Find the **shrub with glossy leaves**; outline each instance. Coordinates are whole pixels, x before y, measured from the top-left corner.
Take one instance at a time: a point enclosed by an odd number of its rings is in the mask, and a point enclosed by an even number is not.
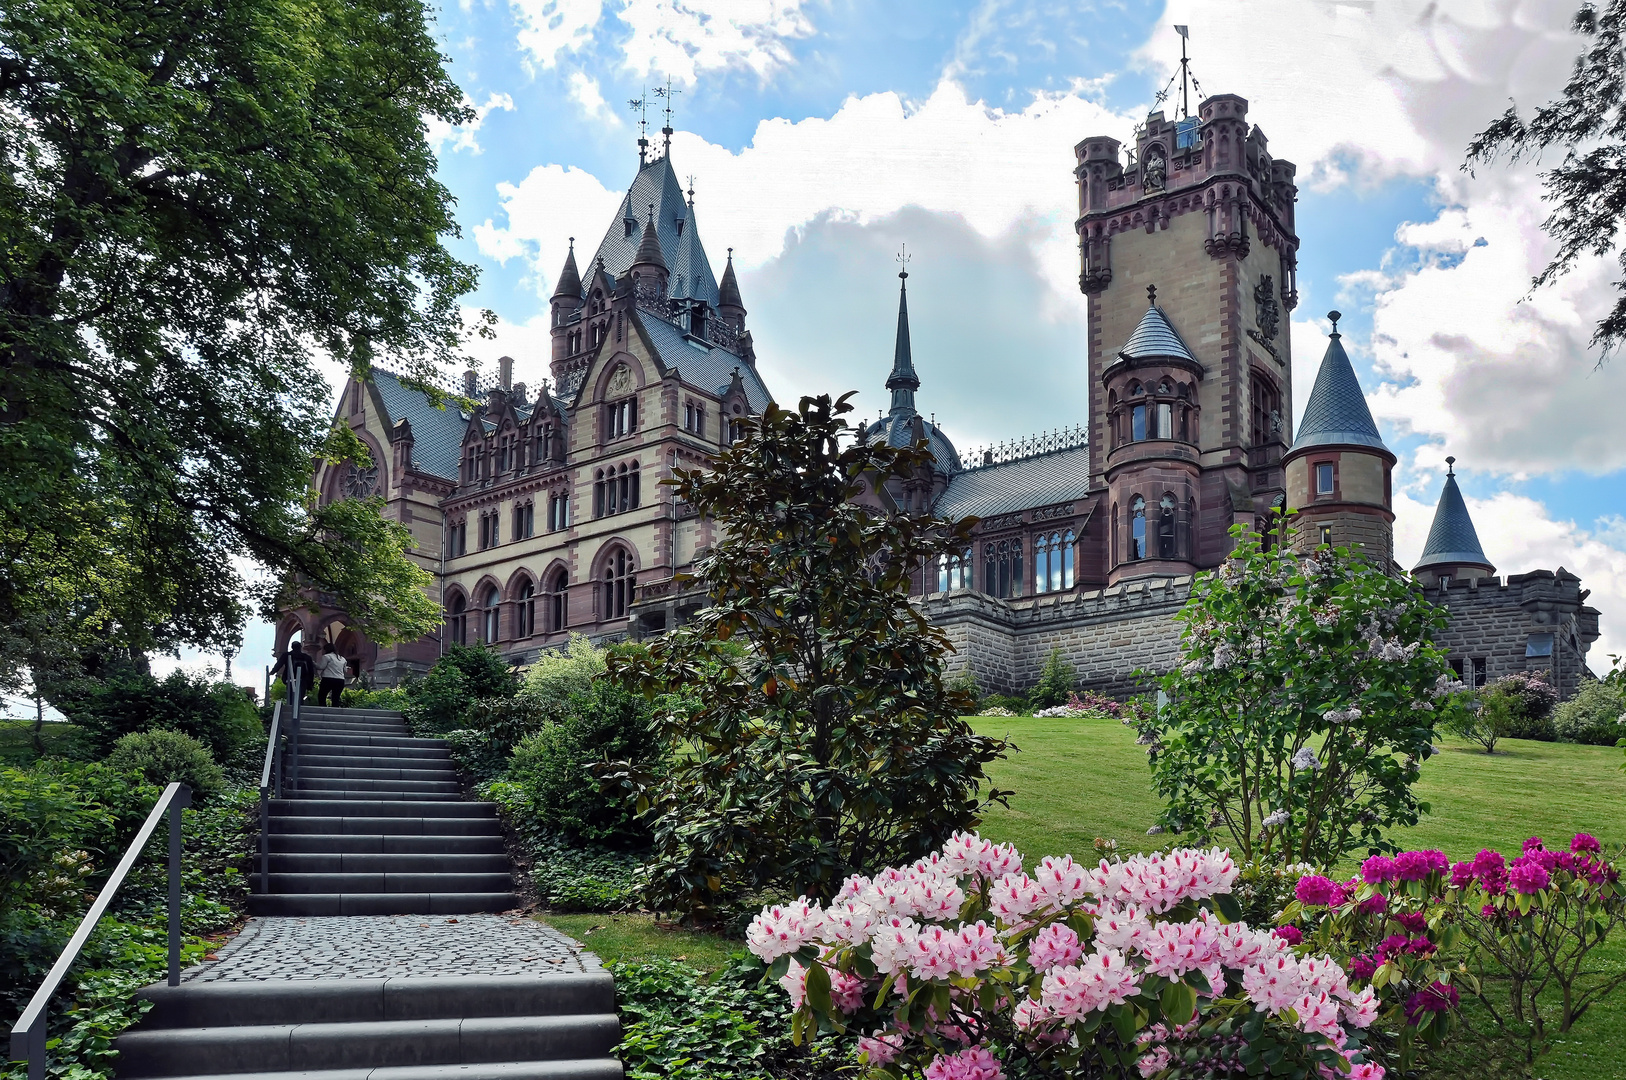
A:
[[[177,781],[190,786],[195,796],[205,798],[221,790],[226,782],[222,771],[203,744],[183,733],[158,729],[126,735],[117,740],[107,761],[113,768],[140,774],[150,783],[161,786]]]

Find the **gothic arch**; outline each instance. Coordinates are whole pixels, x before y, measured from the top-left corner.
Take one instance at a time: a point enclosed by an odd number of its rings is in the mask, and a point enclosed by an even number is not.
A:
[[[373,491],[374,495],[387,493],[389,489],[389,470],[391,458],[370,433],[363,429],[355,429],[354,433],[366,447],[372,461],[372,466],[377,469],[377,478]],[[337,501],[345,497],[344,483],[353,462],[347,460],[325,466],[320,491],[321,501],[325,504]]]
[[[535,587],[540,580],[540,578],[522,565],[510,575],[507,583],[503,588],[501,595],[503,602],[512,602],[517,598],[520,588],[528,581]]]
[[[623,365],[630,371],[633,380],[632,391],[642,391],[650,384],[649,374],[640,360],[625,350],[618,350],[603,362],[593,381],[593,388],[589,400],[596,402],[607,400],[608,386],[614,372]]]

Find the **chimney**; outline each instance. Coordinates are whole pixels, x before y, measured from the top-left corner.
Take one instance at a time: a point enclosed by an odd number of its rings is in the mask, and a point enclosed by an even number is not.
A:
[[[463,396],[470,398],[475,396],[477,389],[477,373],[472,367],[464,371],[463,376]]]
[[[526,395],[527,391],[527,383],[521,382],[513,385],[512,395],[516,404],[523,405],[527,403]]]
[[[512,386],[513,358],[506,355],[499,358],[498,362],[499,370],[499,377],[498,384],[503,390],[507,390]]]

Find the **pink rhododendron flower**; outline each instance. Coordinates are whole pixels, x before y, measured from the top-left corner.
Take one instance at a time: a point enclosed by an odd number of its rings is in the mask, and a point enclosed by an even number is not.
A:
[[[956,956],[956,974],[967,976],[996,965],[1008,962],[1008,954],[996,931],[980,920],[974,924],[962,925],[957,933]]]
[[[1381,959],[1366,955],[1356,955],[1351,958],[1346,966],[1346,970],[1350,977],[1363,981],[1371,978],[1383,961]]]
[[[1544,851],[1545,846],[1542,840],[1538,837],[1532,836],[1525,841],[1522,847],[1522,854],[1528,855],[1533,852]]]
[[[1601,844],[1595,837],[1585,833],[1576,833],[1573,838],[1570,847],[1571,851],[1577,853],[1590,853],[1597,854],[1601,853]]]
[[[878,971],[885,975],[893,974],[905,968],[909,961],[917,933],[917,927],[911,919],[900,916],[893,916],[882,921],[873,933],[871,938],[873,963]]]
[[[1054,967],[1074,965],[1084,953],[1077,933],[1063,923],[1054,923],[1040,930],[1031,941],[1029,948],[1029,960],[1036,971],[1047,971]]]
[[[924,1070],[925,1080],[1005,1080],[1005,1074],[999,1061],[984,1047],[973,1046],[952,1055],[939,1054]]]
[[[1436,981],[1416,992],[1407,1002],[1404,1009],[1408,1024],[1416,1025],[1425,1013],[1443,1013],[1458,1007],[1460,997],[1456,987]]]
[[[832,900],[832,906],[838,905],[861,898],[872,886],[871,879],[865,876],[855,874],[847,877]]]
[[[1137,1060],[1137,1067],[1142,1078],[1149,1078],[1168,1068],[1172,1061],[1172,1055],[1169,1049],[1163,1046],[1158,1046]]]
[[[863,980],[854,974],[833,969],[829,971],[831,982],[830,994],[832,1003],[836,1010],[844,1014],[851,1014],[860,1010],[865,1004],[865,985]]]
[[[954,974],[958,965],[959,939],[954,932],[941,926],[928,925],[921,928],[910,944],[906,956],[906,967],[910,974],[922,979],[945,979]]]
[[[1381,914],[1387,909],[1387,899],[1382,893],[1376,893],[1366,900],[1361,902],[1357,909],[1364,914]]]
[[[1397,855],[1394,860],[1398,879],[1406,881],[1423,881],[1432,871],[1445,871],[1450,864],[1443,852],[1430,849],[1426,850],[1403,852]]]
[[[1041,905],[1045,898],[1039,884],[1021,871],[1004,874],[989,887],[989,907],[1000,920],[1008,926],[1014,925]]]
[[[780,956],[795,953],[807,943],[820,937],[824,926],[824,913],[818,904],[802,897],[791,903],[766,909],[753,919],[747,930],[746,937],[748,949],[764,961],[770,964]]]
[[[873,908],[868,904],[856,899],[848,899],[836,902],[826,911],[823,929],[823,940],[830,943],[841,943],[856,945],[868,940],[871,932],[879,921]]]
[[[1475,874],[1472,862],[1462,861],[1451,865],[1451,888],[1462,889],[1473,881]]]
[[[1396,914],[1391,917],[1410,933],[1415,934],[1423,933],[1427,924],[1427,916],[1420,912],[1405,912]]]
[[[1364,1029],[1370,1026],[1376,1018],[1379,1006],[1375,991],[1369,986],[1347,997],[1343,1006],[1345,1019],[1355,1027]]]
[[[1324,992],[1316,994],[1305,994],[1293,1006],[1299,1017],[1299,1025],[1303,1030],[1319,1034],[1336,1043],[1342,1035],[1342,1016],[1340,1003],[1329,994]]]
[[[1508,873],[1508,882],[1515,891],[1526,894],[1536,893],[1548,887],[1551,881],[1548,871],[1537,863],[1520,861],[1515,863]]]
[[[858,1051],[869,1065],[883,1066],[893,1061],[904,1044],[904,1037],[901,1033],[878,1031],[871,1036],[858,1039]]]
[[[1385,1068],[1375,1063],[1363,1063],[1352,1066],[1350,1073],[1346,1074],[1348,1080],[1384,1080],[1385,1074]]]
[[[1069,905],[1083,898],[1089,890],[1086,886],[1087,878],[1085,870],[1075,864],[1070,856],[1047,857],[1042,860],[1035,876],[1046,899],[1052,906],[1061,907]]]
[[[1397,880],[1399,876],[1399,869],[1394,860],[1384,856],[1372,856],[1363,863],[1361,869],[1361,877],[1368,884],[1383,884]]]
[[[1096,939],[1099,944],[1112,949],[1127,950],[1137,947],[1151,932],[1152,924],[1141,909],[1133,905],[1120,909],[1108,905],[1099,911],[1096,918]]]
[[[1319,875],[1307,875],[1300,878],[1295,887],[1295,898],[1303,904],[1310,906],[1330,906],[1337,886],[1329,879]]]

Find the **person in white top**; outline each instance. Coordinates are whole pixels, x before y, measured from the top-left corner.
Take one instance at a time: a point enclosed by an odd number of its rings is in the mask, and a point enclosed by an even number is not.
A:
[[[320,679],[317,698],[318,707],[323,705],[326,698],[331,698],[332,707],[339,707],[341,694],[344,687],[348,664],[346,658],[338,652],[332,642],[324,643],[322,655],[317,664],[317,672]]]

